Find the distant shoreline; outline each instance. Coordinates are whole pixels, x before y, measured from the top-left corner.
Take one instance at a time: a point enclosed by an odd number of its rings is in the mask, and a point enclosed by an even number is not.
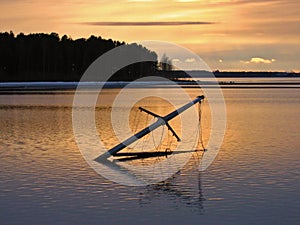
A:
[[[217,78],[295,78],[300,78],[300,73],[292,72],[267,71],[218,71],[220,70],[212,71],[200,71],[196,70],[184,71],[178,71],[175,70],[171,71],[158,71],[156,72],[158,76],[164,76],[172,79],[191,78],[208,78],[213,76]]]
[[[262,88],[300,88],[300,80],[296,79],[298,80],[294,82],[286,82],[282,83],[276,82],[244,82],[228,81],[230,82],[219,81],[218,83],[210,81],[197,82],[193,80],[189,81],[174,81],[177,85],[173,85],[167,82],[137,82],[132,85],[132,82],[90,82],[80,83],[82,90],[91,91],[98,90],[99,88],[110,89],[116,89],[123,88],[129,84],[131,88],[178,88],[178,84],[181,88],[199,88],[199,84],[203,88],[217,88],[221,87],[222,89],[235,88],[257,89]],[[0,83],[0,95],[11,94],[48,94],[67,93],[65,92],[71,93],[75,92],[79,82],[7,82],[3,83]]]
[[[266,71],[261,71],[257,72],[253,71],[210,71],[192,70],[188,71],[174,70],[157,70],[149,74],[144,75],[146,76],[161,77],[176,81],[182,81],[182,79],[190,79],[213,78],[238,78],[242,79],[259,78],[300,78],[300,73],[292,72],[278,72],[274,71],[270,72]],[[30,73],[20,74],[16,77],[13,75],[5,74],[0,72],[0,84],[3,83],[15,82],[19,83],[28,82],[61,82],[72,83],[80,81],[81,75],[77,74],[75,79],[67,78],[73,75],[69,74],[43,73],[43,79],[39,79],[38,77],[35,77],[34,72]],[[145,76],[139,76],[132,78],[125,76],[115,79],[111,80],[111,82],[130,82]],[[97,81],[101,81],[101,77],[99,77]]]

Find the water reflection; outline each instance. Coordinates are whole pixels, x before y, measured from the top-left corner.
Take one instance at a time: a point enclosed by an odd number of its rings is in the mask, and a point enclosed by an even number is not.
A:
[[[278,224],[297,224],[299,220],[300,182],[299,151],[300,147],[299,134],[300,92],[294,89],[272,90],[226,89],[224,92],[227,104],[228,116],[227,132],[221,149],[216,160],[205,172],[198,174],[197,163],[193,160],[176,175],[162,183],[145,187],[129,187],[117,184],[100,176],[89,167],[83,158],[75,142],[72,128],[71,105],[72,96],[62,95],[49,97],[36,95],[32,96],[0,96],[0,209],[0,223],[7,224],[173,224]],[[100,132],[107,133],[111,132],[108,117],[110,110],[106,103],[96,109],[96,119]],[[109,137],[105,142],[111,147],[119,141]],[[204,107],[204,121],[209,121],[209,115]],[[161,114],[164,115],[169,109],[161,107]],[[114,89],[105,93],[110,97]],[[204,124],[204,130],[209,129],[209,124]],[[192,95],[194,90],[189,89]],[[111,97],[107,101],[111,101]]]
[[[173,202],[173,206],[177,208],[183,207],[187,207],[194,211],[196,211],[200,214],[204,214],[204,206],[203,202],[206,200],[203,193],[201,181],[201,174],[198,170],[199,163],[201,163],[201,159],[203,155],[203,152],[194,152],[193,156],[186,166],[175,174],[170,178],[162,182],[155,184],[147,186],[144,191],[140,193],[139,198],[139,202],[141,206],[145,205],[150,204],[156,199],[169,199]]]

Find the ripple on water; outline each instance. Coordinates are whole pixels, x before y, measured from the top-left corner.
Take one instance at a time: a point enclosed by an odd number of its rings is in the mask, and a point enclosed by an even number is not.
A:
[[[34,107],[0,107],[0,156],[1,160],[0,185],[0,220],[12,224],[123,224],[237,224],[241,223],[284,224],[295,224],[299,221],[300,199],[299,191],[300,187],[299,142],[300,125],[298,117],[300,113],[300,93],[295,90],[275,90],[225,89],[224,94],[227,101],[228,125],[224,142],[215,161],[206,171],[199,174],[196,163],[192,161],[179,173],[164,182],[144,187],[128,187],[114,183],[100,176],[91,169],[82,157],[73,137],[71,107]],[[109,123],[106,119],[111,110],[101,106],[97,111],[98,125]],[[109,126],[99,132],[110,132]],[[107,142],[115,142],[110,134]],[[34,102],[41,101],[35,95]],[[59,99],[60,103],[70,100]],[[190,89],[191,95],[196,90]],[[100,118],[101,112],[106,115]],[[64,94],[56,98],[64,98]],[[29,101],[29,95],[25,101]]]

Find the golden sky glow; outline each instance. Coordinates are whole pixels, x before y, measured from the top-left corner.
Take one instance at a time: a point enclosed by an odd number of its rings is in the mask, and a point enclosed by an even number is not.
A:
[[[0,25],[2,32],[11,30],[15,33],[56,32],[61,35],[68,34],[73,38],[86,37],[94,35],[128,42],[146,40],[159,40],[177,43],[186,47],[195,52],[206,61],[212,69],[229,70],[261,70],[300,71],[300,4],[298,0],[184,0],[62,0],[58,1],[52,0],[41,1],[37,0],[2,0],[1,4]],[[183,24],[188,22],[208,22],[212,24]],[[180,22],[180,25],[169,24],[165,22]],[[153,25],[142,26],[145,22],[149,23],[153,22]],[[102,22],[111,22],[104,26]],[[130,24],[121,24],[126,22]]]

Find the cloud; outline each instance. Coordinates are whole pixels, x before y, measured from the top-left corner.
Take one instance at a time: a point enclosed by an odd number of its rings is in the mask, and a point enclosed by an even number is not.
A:
[[[188,58],[184,61],[187,63],[192,63],[196,61],[196,59],[194,58]]]
[[[160,21],[157,21],[153,22],[86,22],[80,23],[84,25],[103,26],[172,26],[191,25],[206,25],[215,24],[214,22],[196,21],[178,21],[166,22]]]
[[[256,63],[270,64],[275,62],[277,60],[273,59],[266,59],[258,57],[252,57],[254,58],[250,58],[252,59],[248,61],[242,61],[242,60],[239,62],[246,64],[254,63],[258,64]]]
[[[276,61],[275,59],[265,59],[257,57],[256,58],[252,58],[250,62],[255,63],[264,63],[268,64],[272,63]]]
[[[127,0],[127,2],[139,2],[144,3],[156,1],[154,0]]]

